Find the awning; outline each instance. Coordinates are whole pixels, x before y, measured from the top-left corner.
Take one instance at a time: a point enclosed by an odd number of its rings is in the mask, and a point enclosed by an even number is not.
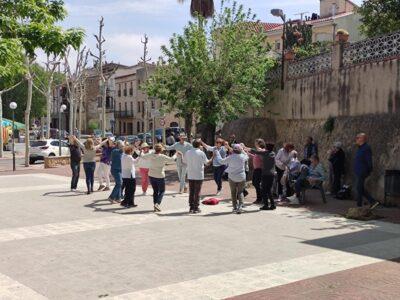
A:
[[[8,119],[4,118],[3,117],[2,126],[6,127],[11,126],[12,126],[12,121]],[[14,122],[14,129],[21,130],[21,129],[25,129],[25,124],[23,124],[18,122]]]

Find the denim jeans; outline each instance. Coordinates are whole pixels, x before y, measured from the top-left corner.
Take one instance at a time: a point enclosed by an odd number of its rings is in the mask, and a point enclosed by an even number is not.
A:
[[[365,180],[368,178],[365,176],[356,176],[355,180],[356,182],[356,193],[357,205],[358,207],[362,207],[363,205],[363,197],[364,197],[368,200],[370,204],[374,204],[376,202],[373,198],[365,188]]]
[[[186,181],[187,169],[187,165],[183,163],[178,161],[177,164],[177,171],[180,184],[180,191],[184,189],[186,186]]]
[[[165,191],[165,180],[164,178],[160,178],[148,177],[150,178],[150,182],[152,186],[153,190],[153,203],[156,204],[161,204]]]
[[[121,194],[122,180],[122,175],[121,170],[119,170],[111,169],[111,173],[114,179],[115,183],[115,185],[113,189],[109,198],[110,198],[113,200],[120,200],[122,196]]]
[[[83,164],[86,177],[86,183],[88,192],[89,191],[93,191],[94,179],[94,174],[96,166],[96,162],[84,162]]]
[[[252,183],[256,191],[256,200],[259,202],[263,201],[262,200],[262,184],[261,186],[262,180],[262,169],[254,169],[253,174]]]
[[[222,166],[217,166],[219,167],[214,166],[213,168],[214,178],[215,183],[216,181],[217,186],[217,190],[220,191],[222,190],[222,182],[223,174],[225,170],[225,166],[224,165]]]
[[[72,171],[71,185],[71,189],[77,189],[79,179],[80,171],[80,162],[76,162],[72,161],[71,162],[70,166]]]

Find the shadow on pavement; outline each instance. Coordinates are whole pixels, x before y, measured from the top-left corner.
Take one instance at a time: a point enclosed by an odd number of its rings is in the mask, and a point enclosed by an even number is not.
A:
[[[68,197],[75,197],[80,196],[86,194],[85,192],[81,192],[77,191],[75,192],[69,191],[60,191],[56,192],[49,192],[42,195],[43,196],[48,196],[63,197],[61,198]]]

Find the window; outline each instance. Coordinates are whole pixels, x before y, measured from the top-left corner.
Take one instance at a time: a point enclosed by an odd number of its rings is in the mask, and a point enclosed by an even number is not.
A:
[[[151,105],[152,109],[155,109],[155,100],[151,100]]]
[[[119,129],[118,127],[119,131],[120,135],[122,133],[121,128],[122,130],[122,123],[123,122],[119,121]]]
[[[130,111],[133,112],[133,102],[130,102]]]
[[[138,109],[137,110],[139,114],[141,111],[141,103],[139,102],[137,102]]]
[[[141,125],[139,121],[137,123],[137,132],[138,134],[141,130]]]
[[[52,146],[59,147],[59,141],[53,141],[49,144]]]
[[[121,97],[121,84],[118,84],[118,97]]]
[[[121,111],[121,103],[119,103],[119,111]]]
[[[131,81],[130,86],[129,95],[132,96],[133,96],[133,84]]]
[[[123,126],[123,132],[126,133],[126,124],[124,121]]]
[[[145,105],[144,107],[144,102],[142,102],[142,112],[145,112],[145,107],[144,109]]]
[[[124,103],[125,111],[127,111],[127,102]]]

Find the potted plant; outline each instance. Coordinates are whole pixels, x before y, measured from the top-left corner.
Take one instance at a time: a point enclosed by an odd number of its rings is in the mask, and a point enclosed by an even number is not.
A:
[[[336,35],[336,39],[337,41],[345,43],[348,42],[349,36],[349,32],[343,29],[339,29],[338,31],[337,29]]]

